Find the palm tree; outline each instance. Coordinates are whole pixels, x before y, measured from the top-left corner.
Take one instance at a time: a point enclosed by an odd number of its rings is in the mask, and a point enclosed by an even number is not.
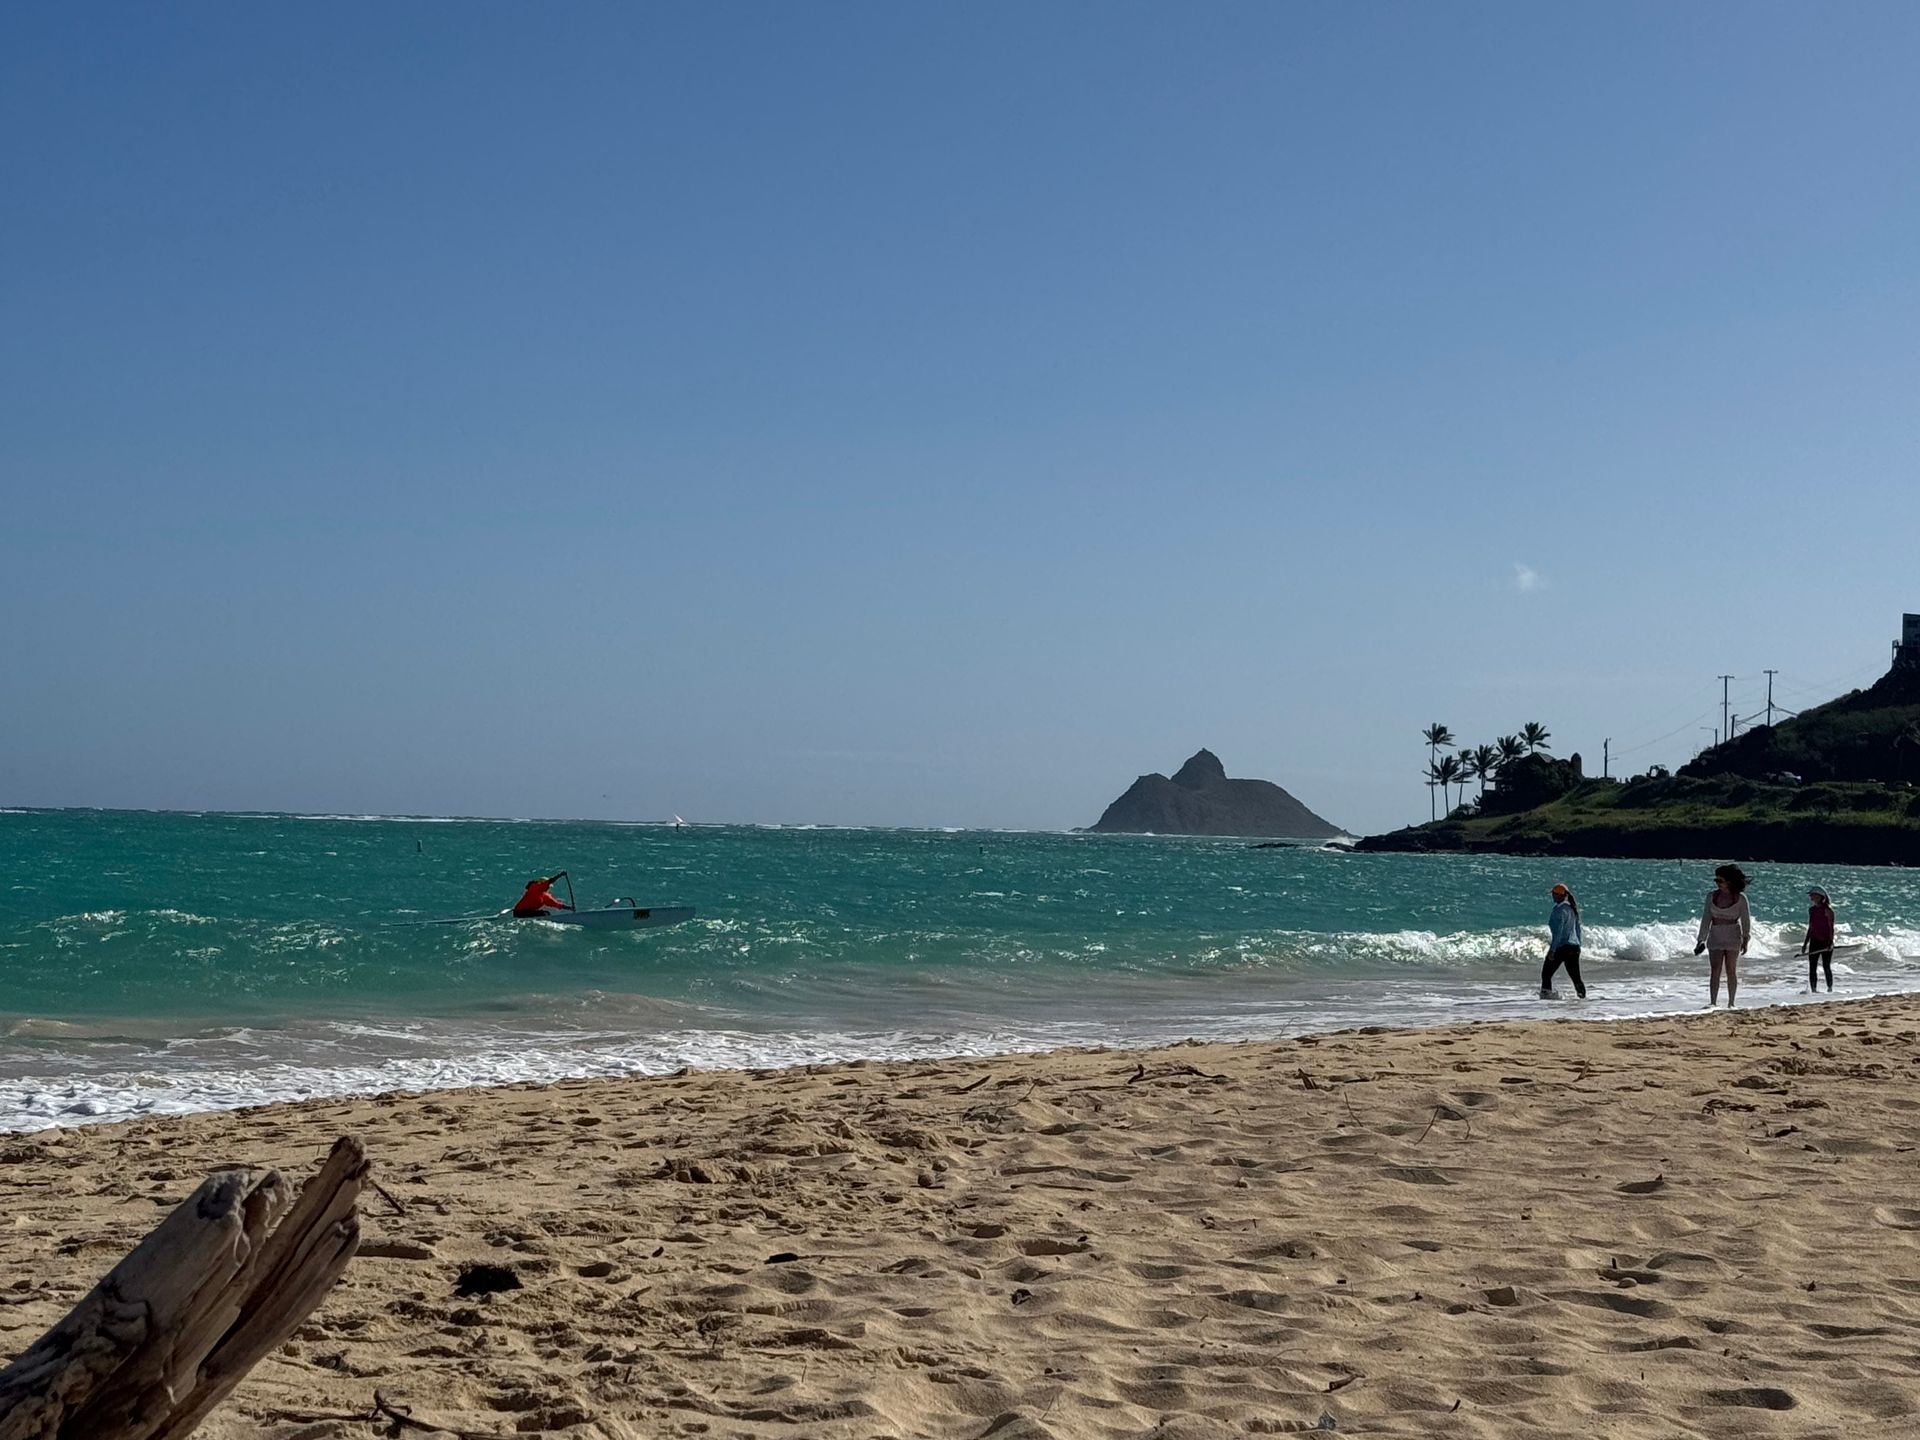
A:
[[[1549,743],[1550,733],[1539,722],[1527,722],[1522,728],[1520,738],[1529,755],[1538,751],[1550,749]]]
[[[1525,743],[1518,735],[1501,736],[1496,743],[1500,764],[1502,768],[1524,756],[1527,752]]]
[[[1464,792],[1466,784],[1479,777],[1478,758],[1474,750],[1462,748],[1458,753],[1460,794],[1459,803],[1464,805]]]
[[[1454,744],[1454,738],[1449,728],[1442,723],[1436,722],[1423,731],[1423,737],[1430,747],[1430,772],[1437,767],[1438,746]],[[1432,798],[1430,789],[1430,813],[1433,809],[1431,802]],[[1436,783],[1430,779],[1429,784]]]
[[[1449,787],[1460,779],[1460,762],[1455,756],[1448,756],[1440,759],[1434,767],[1436,782],[1444,794]]]
[[[1487,781],[1497,775],[1501,761],[1498,749],[1495,745],[1481,744],[1473,750],[1475,773],[1480,782],[1480,798],[1484,800]]]

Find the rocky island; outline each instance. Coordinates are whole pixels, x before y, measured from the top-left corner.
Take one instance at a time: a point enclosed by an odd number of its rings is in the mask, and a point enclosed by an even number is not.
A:
[[[1139,777],[1128,790],[1108,806],[1091,831],[1098,833],[1135,833],[1327,839],[1346,833],[1316,814],[1280,786],[1265,780],[1228,778],[1220,760],[1205,747],[1189,758],[1171,778],[1156,772]]]

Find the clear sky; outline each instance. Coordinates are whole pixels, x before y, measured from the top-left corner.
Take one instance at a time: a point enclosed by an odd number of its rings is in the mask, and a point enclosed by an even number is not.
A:
[[[1900,4],[587,4],[17,4],[0,7],[0,599],[13,644],[0,679],[0,803],[1022,826],[1085,825],[1140,772],[1172,770],[1201,744],[1354,830],[1426,818],[1421,727],[1437,719],[1471,742],[1538,720],[1596,767],[1604,737],[1634,766],[1683,760],[1718,718],[1720,672],[1750,714],[1771,666],[1786,704],[1809,703],[1880,673],[1903,610],[1920,610],[1920,5]]]

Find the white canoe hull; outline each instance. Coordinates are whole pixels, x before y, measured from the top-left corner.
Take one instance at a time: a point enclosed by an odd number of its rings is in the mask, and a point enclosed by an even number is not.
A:
[[[660,927],[682,923],[695,917],[696,909],[691,906],[668,906],[638,907],[623,906],[607,908],[545,913],[538,918],[549,923],[577,926],[581,928],[599,930]]]

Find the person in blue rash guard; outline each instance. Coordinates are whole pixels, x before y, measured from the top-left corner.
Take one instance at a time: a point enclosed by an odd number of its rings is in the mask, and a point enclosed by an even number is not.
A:
[[[1566,885],[1556,883],[1551,890],[1554,906],[1550,919],[1550,941],[1541,976],[1540,998],[1556,998],[1552,983],[1556,972],[1563,966],[1579,997],[1585,999],[1586,993],[1579,966],[1582,934],[1577,900]]]

